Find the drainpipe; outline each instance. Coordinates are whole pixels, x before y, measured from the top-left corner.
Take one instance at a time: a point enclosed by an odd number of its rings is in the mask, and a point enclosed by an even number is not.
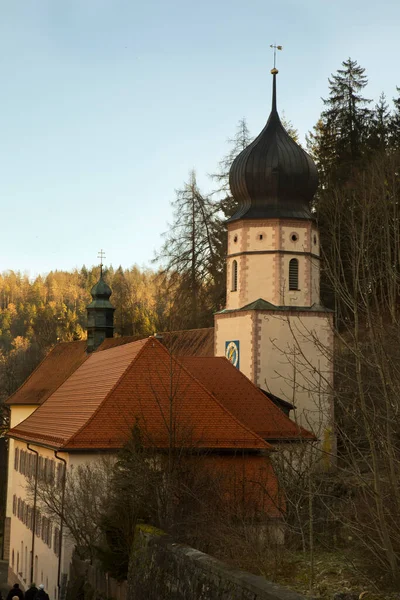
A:
[[[54,453],[56,459],[62,461],[64,465],[62,484],[61,514],[60,523],[60,531],[59,550],[58,573],[57,577],[58,595],[59,599],[61,595],[61,586],[60,582],[61,568],[61,563],[62,541],[63,532],[64,510],[65,489],[66,483],[66,475],[67,463],[65,459],[58,456],[58,451],[55,450]]]
[[[35,541],[36,527],[36,516],[37,494],[38,472],[38,468],[39,454],[37,451],[30,447],[30,443],[27,443],[28,450],[36,454],[35,478],[34,491],[33,515],[32,526],[32,535],[31,558],[30,579],[30,583],[32,583],[34,579],[33,580],[34,560]]]

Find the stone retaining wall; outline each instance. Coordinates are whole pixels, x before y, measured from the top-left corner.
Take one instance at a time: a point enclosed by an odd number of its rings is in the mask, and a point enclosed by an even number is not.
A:
[[[304,597],[266,580],[262,577],[232,568],[226,564],[188,546],[177,544],[162,532],[147,526],[139,525],[132,553],[129,571],[127,600],[219,600],[304,600]]]

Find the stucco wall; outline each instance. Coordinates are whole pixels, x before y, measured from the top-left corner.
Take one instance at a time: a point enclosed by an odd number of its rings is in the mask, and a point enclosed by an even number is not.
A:
[[[30,583],[30,577],[33,533],[30,528],[13,512],[13,500],[14,496],[23,500],[32,508],[34,499],[29,495],[27,487],[27,477],[14,468],[15,449],[28,451],[26,443],[13,439],[13,449],[9,457],[8,500],[9,508],[7,514],[10,520],[9,583],[19,582],[22,588],[27,587]],[[48,591],[51,597],[56,597],[58,581],[58,568],[59,558],[55,551],[54,536],[55,528],[60,526],[59,521],[52,521],[51,547],[37,535],[34,536],[34,571],[33,578],[37,584],[43,583]],[[61,452],[57,455],[66,460],[68,470],[100,459],[104,455],[95,453],[82,453],[70,454]],[[73,541],[69,538],[67,530],[64,528],[61,556],[61,577],[68,575],[73,548]],[[31,443],[32,448],[38,452],[41,457],[53,460],[57,463],[53,450],[36,445]]]
[[[268,581],[261,577],[235,569],[199,551],[184,545],[173,543],[173,540],[152,528],[142,526],[136,536],[131,558],[128,579],[128,598],[134,600],[158,600],[165,598],[172,600],[239,600],[303,600],[303,596]]]
[[[9,573],[10,581],[18,581],[23,588],[29,586],[32,556],[32,541],[34,540],[33,556],[34,564],[33,577],[37,584],[43,583],[52,597],[57,589],[58,558],[55,552],[54,543],[54,528],[56,524],[52,523],[51,549],[38,535],[34,535],[30,528],[13,512],[13,498],[20,499],[32,507],[33,500],[29,495],[27,487],[27,477],[14,468],[15,449],[28,451],[26,443],[14,439],[12,452],[10,452],[9,463],[8,504],[10,508],[7,515],[11,522],[10,538]],[[45,458],[54,459],[54,452],[49,449],[31,445],[38,453]],[[68,456],[60,454],[65,458]]]
[[[311,306],[311,304],[319,302],[318,292],[319,282],[319,239],[317,230],[311,221],[292,220],[270,220],[265,221],[247,220],[228,224],[227,290],[227,310],[240,308],[260,298],[277,305]],[[289,290],[289,262],[293,257],[299,261],[299,283],[298,290]],[[237,290],[233,292],[232,261],[237,261],[238,271],[238,283]]]
[[[257,350],[257,385],[290,402],[294,403],[296,407],[295,418],[305,427],[312,430],[322,441],[332,432],[333,420],[332,379],[333,367],[332,363],[333,341],[332,316],[329,312],[315,314],[305,312],[293,315],[275,313],[259,312],[257,316],[258,345]]]
[[[6,517],[11,517],[12,513],[12,503],[14,480],[14,467],[15,445],[14,439],[10,438],[8,448],[8,474],[7,489],[6,512]],[[37,405],[15,405],[11,407],[10,414],[10,427],[14,427],[24,420],[37,409]],[[10,547],[8,551],[11,557]]]
[[[215,320],[215,356],[225,356],[225,345],[227,341],[239,341],[240,355],[240,369],[249,379],[253,380],[254,372],[254,357],[253,348],[254,344],[253,331],[253,319],[254,313],[250,312],[246,313],[220,315],[216,315]]]

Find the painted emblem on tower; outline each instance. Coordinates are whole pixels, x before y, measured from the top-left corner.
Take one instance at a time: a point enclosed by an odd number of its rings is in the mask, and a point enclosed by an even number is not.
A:
[[[228,360],[236,367],[239,368],[240,349],[240,342],[237,340],[233,341],[226,341],[225,344],[225,355]]]

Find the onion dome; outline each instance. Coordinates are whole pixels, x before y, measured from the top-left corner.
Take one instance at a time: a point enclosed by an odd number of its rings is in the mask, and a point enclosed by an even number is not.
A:
[[[267,124],[255,140],[236,157],[230,169],[229,181],[233,198],[239,202],[239,208],[230,220],[262,218],[288,218],[311,219],[310,203],[318,187],[318,175],[316,167],[312,159],[288,134],[281,123],[276,106],[276,76],[278,72],[275,68],[271,71],[273,79],[272,109]]]
[[[105,339],[113,337],[114,329],[114,308],[110,301],[110,297],[113,292],[103,279],[102,270],[102,266],[99,280],[91,289],[92,302],[87,307],[87,352],[89,353],[97,349]]]
[[[103,279],[102,275],[101,273],[99,281],[92,287],[91,292],[90,292],[93,300],[86,308],[114,308],[109,300],[112,294],[112,291],[110,287]]]

